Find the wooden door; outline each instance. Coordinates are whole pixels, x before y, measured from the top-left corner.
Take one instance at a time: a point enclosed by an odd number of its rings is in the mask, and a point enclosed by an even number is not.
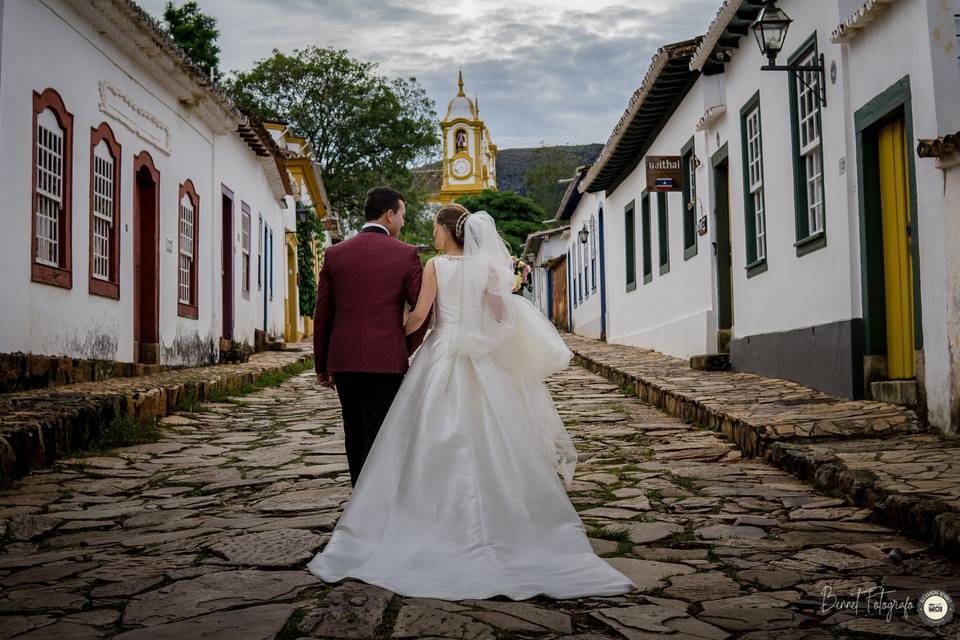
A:
[[[144,151],[134,159],[134,213],[133,217],[134,285],[133,325],[134,343],[133,355],[134,361],[146,364],[159,364],[159,358],[159,184],[160,175],[148,153]]]
[[[228,340],[233,340],[234,324],[234,284],[233,279],[234,271],[233,250],[234,246],[233,231],[234,207],[233,192],[226,187],[222,187],[222,254],[221,258],[222,292],[222,337]]]
[[[908,379],[914,377],[914,332],[913,277],[910,247],[910,216],[904,124],[901,117],[880,128],[878,135],[880,192],[883,250],[884,286],[887,351],[887,374],[889,379]]]

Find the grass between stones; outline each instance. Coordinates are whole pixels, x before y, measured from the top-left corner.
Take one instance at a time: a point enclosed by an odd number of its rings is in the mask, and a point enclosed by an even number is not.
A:
[[[283,628],[275,636],[276,640],[295,640],[304,636],[304,633],[299,630],[299,625],[308,612],[305,608],[297,608],[288,619]]]
[[[702,490],[697,485],[697,483],[701,482],[703,479],[695,476],[683,476],[672,474],[670,474],[670,480],[675,484],[697,496],[702,496]]]

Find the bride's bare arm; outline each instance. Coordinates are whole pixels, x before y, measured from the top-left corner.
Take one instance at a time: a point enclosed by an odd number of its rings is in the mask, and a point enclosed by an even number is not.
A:
[[[404,324],[404,331],[407,336],[418,330],[426,319],[429,311],[435,300],[437,292],[437,284],[436,269],[433,260],[429,260],[424,269],[421,287],[418,299],[415,308],[408,316]]]

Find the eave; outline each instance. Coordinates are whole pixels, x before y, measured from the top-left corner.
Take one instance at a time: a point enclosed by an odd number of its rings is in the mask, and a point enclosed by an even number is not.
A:
[[[577,168],[574,176],[567,187],[559,205],[554,220],[569,220],[579,203],[582,193],[579,187],[584,177],[590,169],[592,165],[585,165]]]
[[[702,72],[705,76],[723,72],[725,63],[730,60],[731,52],[739,47],[740,39],[749,34],[750,26],[762,8],[763,0],[725,0],[703,38],[702,42],[690,60],[690,68]]]
[[[155,81],[174,95],[182,109],[195,116],[220,134],[233,132],[244,118],[232,101],[221,91],[209,75],[190,60],[150,15],[131,0],[64,0],[65,4],[74,10],[102,36],[140,66]]]
[[[254,116],[248,116],[237,126],[236,133],[255,154],[268,179],[275,196],[282,201],[285,196],[294,194],[285,163],[285,159],[282,151],[265,127]]]
[[[702,40],[698,38],[664,46],[656,53],[641,86],[634,93],[628,106],[593,166],[589,170],[580,185],[580,192],[613,191],[636,167],[665,124],[698,78],[701,72],[690,69],[690,58]]]
[[[873,22],[886,12],[889,7],[895,0],[866,0],[858,9],[841,23],[831,34],[831,43],[848,43],[861,33]]]

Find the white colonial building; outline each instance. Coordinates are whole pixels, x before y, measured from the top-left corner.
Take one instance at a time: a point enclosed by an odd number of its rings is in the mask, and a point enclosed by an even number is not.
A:
[[[221,349],[236,343],[254,344],[256,330],[278,338],[284,335],[284,300],[288,295],[284,243],[292,218],[284,208],[292,187],[277,143],[261,124],[245,116],[177,49],[151,18],[130,0],[0,0],[0,183],[6,211],[0,266],[6,275],[1,289],[7,302],[0,312],[0,351],[177,365],[215,362]]]
[[[955,301],[958,281],[956,202],[950,199],[956,144],[951,136],[960,129],[960,71],[956,38],[960,1],[912,0],[781,0],[775,4],[793,19],[776,64],[805,66],[805,71],[762,70],[768,62],[748,29],[764,4],[758,0],[726,0],[704,37],[662,48],[597,161],[580,182],[581,192],[603,196],[602,204],[575,211],[568,249],[572,266],[570,296],[576,333],[649,348],[680,357],[728,350],[733,369],[794,380],[841,396],[885,399],[918,406],[935,426],[955,433],[960,423],[960,303]],[[584,264],[578,234],[594,208],[603,212],[600,306],[607,311],[599,333],[591,320],[598,312],[575,279]],[[657,155],[681,159],[682,191],[659,193],[646,182],[646,161]]]
[[[566,254],[570,230],[569,225],[529,234],[524,247],[523,257],[531,267],[531,289],[529,298],[545,316],[557,325],[565,328],[569,328],[569,313],[567,307],[567,291]]]
[[[705,215],[704,196],[697,178],[703,174],[704,136],[695,130],[698,121],[715,100],[714,83],[699,81],[698,74],[689,70],[689,61],[700,40],[696,39],[667,46],[658,51],[644,80],[599,157],[579,185],[584,195],[572,226],[582,228],[594,214],[602,218],[604,265],[601,277],[605,284],[603,299],[578,303],[587,309],[579,322],[575,311],[575,330],[589,336],[600,336],[599,318],[601,305],[606,311],[604,326],[606,338],[612,342],[640,346],[683,357],[716,351],[719,319],[711,279],[713,260],[706,238],[697,233],[697,220]],[[647,184],[646,160],[653,156],[680,156],[683,178],[681,191],[658,191]],[[579,257],[574,247],[574,262],[589,260],[590,256]],[[591,257],[596,240],[590,239],[589,244]]]

